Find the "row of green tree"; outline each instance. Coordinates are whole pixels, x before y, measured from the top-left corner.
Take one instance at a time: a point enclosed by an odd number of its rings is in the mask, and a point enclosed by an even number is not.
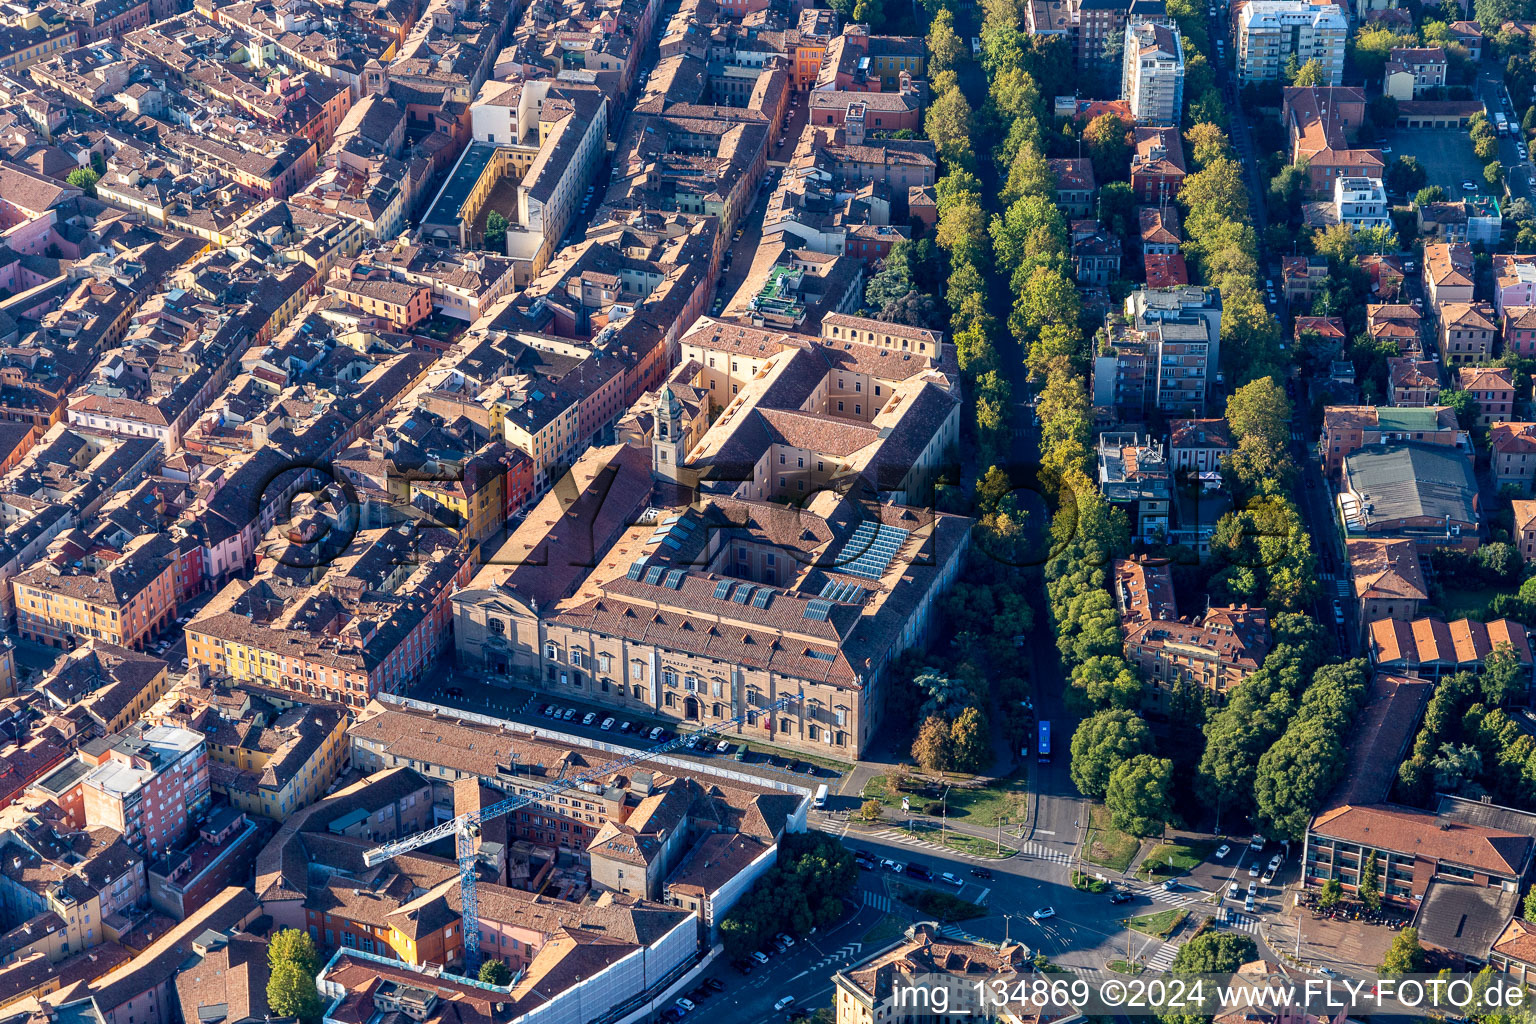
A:
[[[1524,691],[1523,668],[1506,643],[1496,648],[1486,659],[1483,674],[1458,673],[1440,681],[1428,705],[1410,755],[1398,768],[1397,795],[1402,802],[1425,805],[1441,792],[1475,798],[1490,795],[1500,804],[1526,808],[1536,807],[1536,741],[1500,706]]]
[[[780,932],[802,937],[816,927],[824,927],[836,921],[844,912],[843,899],[856,886],[858,871],[851,852],[825,833],[813,831],[804,833],[786,833],[781,839],[777,863],[756,881],[721,923],[720,937],[730,957],[740,957],[764,947]]]

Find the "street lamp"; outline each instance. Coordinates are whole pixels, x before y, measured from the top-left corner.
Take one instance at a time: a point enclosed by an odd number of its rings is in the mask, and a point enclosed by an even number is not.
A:
[[[1010,934],[1011,936],[1011,920],[1014,914],[1005,913],[1002,915],[1005,919],[1005,946],[1011,943]]]

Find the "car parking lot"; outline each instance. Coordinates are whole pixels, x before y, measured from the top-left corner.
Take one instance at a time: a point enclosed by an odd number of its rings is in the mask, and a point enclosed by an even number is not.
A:
[[[1413,156],[1425,170],[1428,184],[1441,186],[1452,201],[1471,193],[1463,189],[1462,182],[1471,182],[1479,192],[1487,192],[1482,163],[1473,151],[1470,137],[1465,129],[1414,129],[1395,132],[1388,141],[1393,152],[1382,155],[1389,163],[1403,156]]]
[[[553,730],[629,746],[642,747],[665,743],[682,735],[691,737],[670,754],[713,759],[727,759],[736,764],[800,776],[807,781],[823,782],[841,777],[836,770],[790,755],[750,748],[733,730],[704,734],[708,721],[681,725],[609,708],[595,707],[571,701],[551,700],[549,695],[460,679],[446,684],[430,679],[417,686],[410,696],[500,718],[513,719]]]

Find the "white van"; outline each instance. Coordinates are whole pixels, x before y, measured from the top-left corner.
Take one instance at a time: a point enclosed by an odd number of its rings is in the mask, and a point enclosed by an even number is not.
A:
[[[777,1001],[774,1005],[774,1011],[781,1011],[795,1002],[795,996],[785,996]]]
[[[829,793],[827,784],[820,784],[817,789],[814,796],[813,805],[814,809],[824,809]]]

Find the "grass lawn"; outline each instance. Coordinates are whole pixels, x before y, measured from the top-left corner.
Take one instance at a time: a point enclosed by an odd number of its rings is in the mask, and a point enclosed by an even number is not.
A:
[[[861,800],[875,799],[880,801],[883,806],[900,809],[900,796],[890,786],[888,777],[884,775],[878,775],[870,778],[866,783],[861,794]]]
[[[1000,853],[996,840],[950,831],[946,832],[936,827],[924,826],[902,829],[914,838],[940,844],[949,849],[974,856],[993,859],[1005,859],[1016,854],[1017,850],[1004,844]]]
[[[984,916],[987,910],[980,905],[940,891],[910,886],[896,885],[895,890],[896,898],[914,907],[921,913],[945,922],[954,922]]]
[[[947,801],[947,817],[978,826],[995,827],[1002,818],[1005,824],[1021,822],[1027,817],[1028,803],[1027,777],[1017,776],[999,781],[991,786],[975,789],[950,788]],[[860,798],[878,800],[885,806],[899,811],[903,794],[893,789],[886,775],[876,775],[867,780]],[[914,813],[921,813],[921,807],[935,798],[908,793]]]
[[[1140,841],[1111,827],[1107,810],[1101,805],[1093,805],[1090,812],[1090,824],[1085,840],[1083,859],[1099,865],[1123,872],[1130,865],[1140,847]]]
[[[1185,842],[1161,842],[1149,852],[1137,869],[1136,876],[1151,881],[1160,880],[1185,874],[1209,857],[1218,844],[1211,841],[1194,840]]]
[[[1111,960],[1106,964],[1106,968],[1113,972],[1128,975],[1135,975],[1141,973],[1142,968],[1131,964],[1123,960]]]
[[[1020,774],[999,780],[990,786],[976,789],[951,789],[948,798],[948,813],[950,817],[965,820],[968,825],[995,826],[1001,821],[1005,824],[1024,822],[1028,813],[1028,776],[1021,770]]]
[[[1127,919],[1122,922],[1125,926],[1140,933],[1165,939],[1175,931],[1189,915],[1189,911],[1182,909],[1171,909]]]
[[[1073,872],[1071,879],[1072,886],[1076,889],[1097,894],[1106,892],[1110,887],[1108,882],[1085,873],[1079,872]]]
[[[1440,607],[1447,622],[1462,618],[1483,619],[1487,605],[1499,591],[1494,588],[1462,588],[1442,585]]]
[[[862,941],[864,945],[873,949],[877,949],[902,937],[909,922],[893,914],[886,914],[863,936]]]

